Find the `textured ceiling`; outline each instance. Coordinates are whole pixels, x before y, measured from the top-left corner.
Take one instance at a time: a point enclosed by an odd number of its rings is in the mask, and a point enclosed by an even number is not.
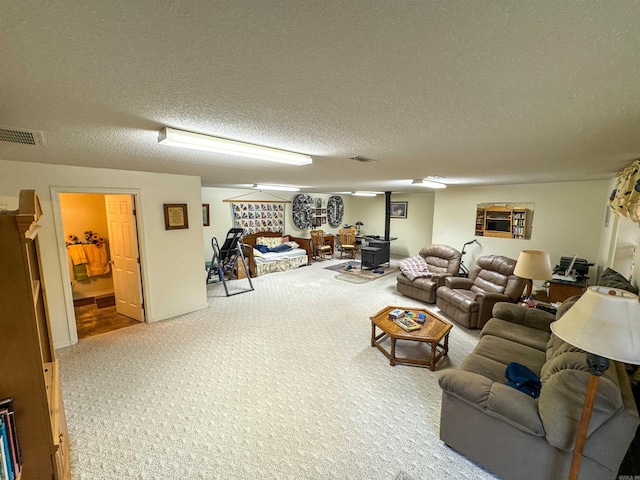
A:
[[[0,0],[0,125],[41,130],[46,144],[36,147],[0,142],[0,159],[199,175],[204,186],[244,187],[254,183],[296,184],[313,191],[377,190],[418,191],[421,187],[409,185],[411,179],[437,174],[453,185],[548,182],[610,178],[640,154],[640,1],[621,0],[599,1],[427,1],[259,0],[163,2],[145,0],[77,1]],[[158,132],[162,125],[305,153],[314,157],[313,165],[295,167],[158,145]],[[376,160],[372,163],[360,163],[347,159],[358,155]]]

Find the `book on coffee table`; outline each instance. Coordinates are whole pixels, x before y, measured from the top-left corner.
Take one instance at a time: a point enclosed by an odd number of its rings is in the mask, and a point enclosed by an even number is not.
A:
[[[421,325],[409,318],[405,317],[402,318],[394,319],[394,323],[406,331],[412,331],[417,330],[421,328]]]
[[[424,324],[424,323],[426,319],[426,315],[422,313],[418,313],[411,311],[406,311],[406,316],[411,319],[420,324]]]

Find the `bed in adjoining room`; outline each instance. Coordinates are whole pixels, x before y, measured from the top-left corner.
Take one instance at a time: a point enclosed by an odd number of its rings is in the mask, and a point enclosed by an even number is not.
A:
[[[309,264],[311,257],[311,244],[310,239],[283,235],[279,232],[264,231],[245,235],[242,240],[244,248],[243,252],[245,256],[251,277],[256,277],[271,273],[291,270]]]

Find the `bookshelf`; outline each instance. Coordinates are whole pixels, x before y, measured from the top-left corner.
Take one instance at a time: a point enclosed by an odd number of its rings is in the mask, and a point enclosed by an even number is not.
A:
[[[49,322],[45,291],[42,280],[38,246],[39,220],[41,213],[39,200],[34,190],[22,190],[20,194],[18,210],[0,214],[0,288],[2,292],[0,301],[0,398],[12,397],[15,413],[15,425],[23,460],[21,480],[40,479],[70,479],[69,452],[67,427],[62,398],[57,361],[55,355]]]
[[[483,236],[484,234],[485,213],[485,209],[483,208],[477,207],[476,217],[475,234],[478,236]]]

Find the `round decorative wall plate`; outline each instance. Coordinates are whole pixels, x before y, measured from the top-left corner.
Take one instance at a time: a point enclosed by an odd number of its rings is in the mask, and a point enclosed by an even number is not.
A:
[[[342,223],[344,212],[344,204],[342,198],[339,196],[331,196],[327,202],[327,217],[328,222],[331,227],[338,227]]]
[[[297,194],[292,201],[292,213],[294,225],[298,228],[303,229],[311,227],[313,222],[313,208],[312,210],[313,199],[307,194]]]

